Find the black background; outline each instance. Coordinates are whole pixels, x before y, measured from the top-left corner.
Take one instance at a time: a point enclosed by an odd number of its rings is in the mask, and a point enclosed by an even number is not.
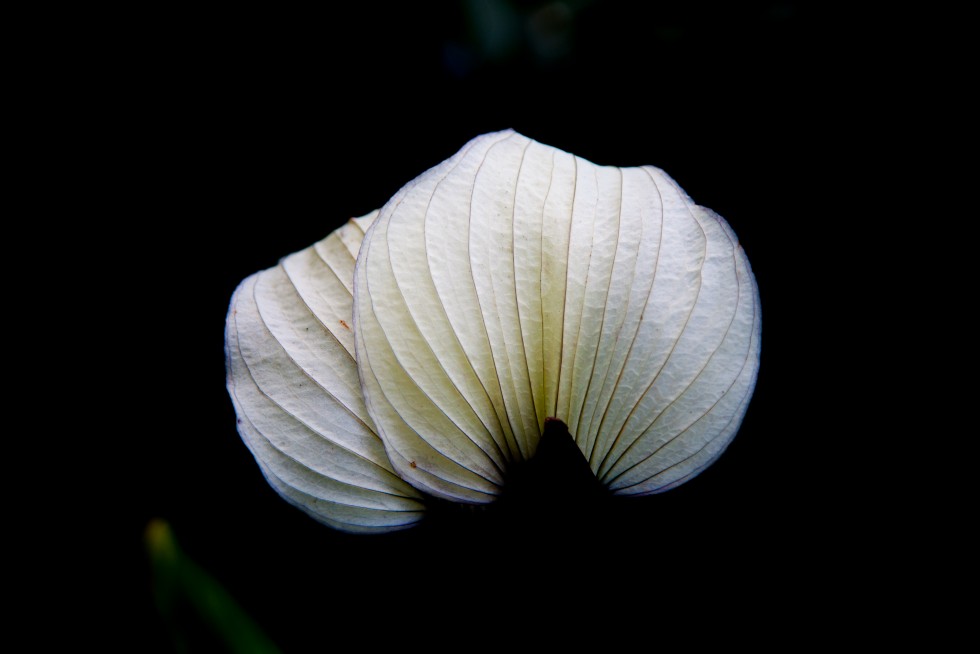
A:
[[[123,247],[110,247],[102,279],[112,316],[103,327],[119,367],[101,406],[111,415],[98,461],[86,464],[107,529],[92,536],[111,554],[96,577],[113,592],[89,628],[136,651],[169,651],[169,636],[152,603],[142,532],[153,517],[168,520],[187,553],[218,578],[287,653],[326,649],[342,633],[381,646],[449,642],[457,634],[501,646],[515,639],[514,623],[528,628],[543,643],[682,628],[673,615],[722,617],[744,607],[746,597],[763,598],[750,623],[799,620],[812,599],[802,589],[825,585],[841,563],[866,557],[854,535],[866,520],[847,465],[824,445],[841,428],[828,414],[826,336],[842,329],[827,318],[830,279],[820,269],[840,214],[828,186],[847,182],[828,170],[826,160],[841,155],[839,129],[861,120],[853,107],[862,75],[851,60],[853,15],[835,8],[790,2],[632,4],[624,2],[513,2],[488,17],[468,3],[376,5],[306,14],[241,9],[137,16],[128,30],[102,46],[110,73],[93,93],[107,95],[93,139],[110,159],[111,210],[125,220]],[[349,218],[377,209],[400,187],[481,133],[508,128],[604,165],[659,165],[698,202],[724,215],[739,237],[757,276],[763,307],[762,363],[756,391],[739,434],[718,462],[689,483],[660,496],[616,502],[571,471],[561,494],[553,491],[560,464],[546,470],[521,503],[517,497],[488,512],[440,515],[417,529],[386,536],[348,536],[321,526],[280,499],[267,485],[235,429],[235,415],[225,390],[223,331],[228,302],[239,280],[320,239]],[[542,606],[557,611],[559,625],[543,617]]]

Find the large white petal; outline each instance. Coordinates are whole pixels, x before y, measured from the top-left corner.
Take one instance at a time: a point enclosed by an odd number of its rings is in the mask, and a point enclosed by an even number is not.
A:
[[[366,402],[395,470],[414,485],[430,493],[462,502],[489,502],[499,493],[511,464],[533,456],[547,416],[563,419],[597,476],[615,492],[625,494],[655,493],[690,478],[716,458],[733,437],[745,412],[758,369],[760,322],[758,294],[748,262],[729,227],[720,217],[698,206],[660,169],[602,167],[508,131],[477,137],[450,159],[414,180],[387,203],[365,237],[354,277],[354,311],[357,360]]]

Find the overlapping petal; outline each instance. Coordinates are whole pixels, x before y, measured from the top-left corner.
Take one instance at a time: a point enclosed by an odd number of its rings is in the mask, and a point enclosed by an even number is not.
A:
[[[758,291],[744,251],[724,219],[693,202],[665,172],[653,167],[621,168],[600,166],[509,131],[478,136],[454,156],[402,188],[379,212],[354,221],[313,246],[246,280],[236,292],[228,320],[228,385],[238,413],[240,431],[272,485],[289,500],[328,524],[349,530],[386,530],[411,525],[424,515],[423,493],[463,503],[490,503],[501,491],[514,464],[534,456],[547,417],[563,420],[597,477],[617,495],[658,493],[690,479],[717,458],[732,439],[746,411],[758,371],[761,326]]]

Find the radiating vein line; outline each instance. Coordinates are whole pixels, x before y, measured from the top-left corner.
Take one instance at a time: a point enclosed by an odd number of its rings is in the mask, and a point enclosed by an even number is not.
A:
[[[571,234],[573,229],[575,208],[577,197],[577,186],[578,158],[573,156],[573,174],[572,201],[569,213],[567,247],[565,260],[566,264],[565,271],[565,286],[563,291],[562,324],[559,348],[558,377],[556,385],[554,412],[553,417],[558,417],[558,403],[560,395],[562,374],[564,367],[564,341],[566,314],[568,299],[568,263],[571,251]]]
[[[576,434],[581,433],[581,426],[592,385],[596,372],[596,364],[602,344],[609,300],[609,291],[616,269],[616,263],[620,255],[620,248],[622,224],[623,177],[621,168],[615,168],[619,176],[619,209],[617,213],[618,219],[616,246],[612,263],[610,267],[609,279],[606,285],[605,298],[603,305],[603,310],[596,345],[594,349],[591,372],[582,401],[582,405],[576,427]],[[589,442],[590,432],[586,431],[583,436],[585,443]],[[595,405],[593,405],[592,412],[590,416],[590,427],[595,411]],[[597,209],[596,220],[596,228],[598,228],[599,218]],[[594,439],[592,447],[594,450]]]
[[[564,412],[570,422],[572,414],[572,402],[575,389],[575,369],[578,357],[579,340],[582,336],[582,316],[585,312],[585,306],[589,293],[589,280],[592,275],[592,250],[595,245],[596,233],[599,222],[599,175],[597,166],[592,166],[592,175],[595,180],[596,196],[595,205],[592,209],[592,237],[589,243],[589,260],[585,270],[585,283],[582,288],[582,302],[579,312],[578,329],[575,330],[575,346],[572,350],[572,361],[569,373],[572,379],[569,385],[568,400],[568,406]],[[577,444],[579,440],[578,429],[572,436]],[[579,409],[579,417],[581,418],[581,409]],[[575,421],[576,429],[579,421]]]
[[[540,323],[537,344],[540,361],[541,379],[541,399],[543,408],[546,400],[547,384],[547,374],[544,341],[545,319],[544,279],[545,241],[545,218],[554,178],[555,158],[555,151],[551,150],[551,166],[549,177],[548,187],[545,193],[542,207],[539,252],[541,263],[539,267],[539,283],[538,288]],[[539,429],[543,429],[543,423],[539,417]]]
[[[520,188],[520,180],[526,155],[532,141],[528,140],[523,149],[515,186],[514,199],[512,203],[511,233],[512,247],[512,276],[514,287],[514,304],[518,321],[518,333],[523,359],[525,375],[527,382],[527,388],[534,415],[534,425],[540,425],[532,382],[530,376],[531,375],[528,363],[527,350],[524,343],[524,332],[521,314],[518,286],[518,281],[516,259],[516,216],[517,194]],[[539,437],[540,433],[534,436]]]

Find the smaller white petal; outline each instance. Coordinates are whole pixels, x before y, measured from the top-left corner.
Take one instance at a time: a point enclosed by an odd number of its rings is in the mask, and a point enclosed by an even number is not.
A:
[[[228,388],[238,415],[239,430],[270,483],[284,498],[326,524],[348,531],[388,531],[414,525],[425,513],[421,495],[394,472],[363,401],[354,358],[351,293],[355,259],[366,226],[377,216],[376,212],[347,224],[310,248],[286,257],[280,265],[247,278],[234,293],[226,325]]]

